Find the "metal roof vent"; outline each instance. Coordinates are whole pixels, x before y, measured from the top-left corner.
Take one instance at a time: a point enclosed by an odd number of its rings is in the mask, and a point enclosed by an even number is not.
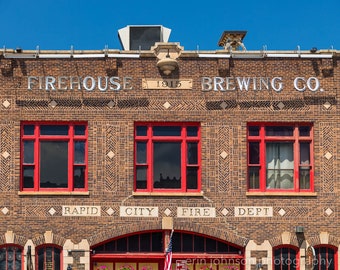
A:
[[[243,43],[243,39],[245,36],[247,32],[248,31],[224,31],[218,43],[218,46],[223,47],[224,47],[225,50],[230,50],[228,51],[235,50],[233,51],[241,49],[245,51],[246,51],[246,49]]]
[[[118,34],[123,50],[150,50],[151,47],[155,45],[156,42],[168,42],[171,30],[160,25],[143,25],[141,26],[127,26],[123,28],[118,30]]]

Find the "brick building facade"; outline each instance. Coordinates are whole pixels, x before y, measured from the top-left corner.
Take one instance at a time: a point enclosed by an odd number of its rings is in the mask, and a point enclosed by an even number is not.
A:
[[[173,228],[173,268],[187,267],[191,269],[269,269],[339,269],[339,192],[340,116],[339,112],[340,70],[340,52],[335,50],[299,51],[248,51],[229,48],[213,51],[186,51],[177,43],[158,42],[150,50],[58,51],[27,51],[3,49],[0,53],[0,108],[1,112],[0,131],[0,190],[0,269],[72,269],[85,270],[110,269],[163,269],[166,246]]]

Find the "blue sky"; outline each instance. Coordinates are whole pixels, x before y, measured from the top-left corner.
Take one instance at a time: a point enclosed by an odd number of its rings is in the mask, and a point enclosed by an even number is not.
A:
[[[308,50],[314,47],[318,49],[328,49],[332,48],[340,50],[340,0],[290,0],[280,1],[276,0],[240,1],[221,0],[197,1],[174,0],[170,1],[105,0],[99,1],[85,0],[0,0],[0,46],[14,49],[18,47],[28,50],[34,50],[38,45],[41,50],[69,50],[72,45],[75,50],[102,50],[106,45],[110,49],[122,49],[118,37],[118,30],[128,25],[162,25],[171,29],[170,42],[178,42],[187,50],[212,50],[221,49],[217,44],[224,30],[244,30],[248,32],[243,42],[248,50],[261,50],[264,45],[270,50],[295,50],[298,46],[303,50]]]

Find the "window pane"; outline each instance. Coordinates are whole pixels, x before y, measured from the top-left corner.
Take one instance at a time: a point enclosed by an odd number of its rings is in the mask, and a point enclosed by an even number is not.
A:
[[[76,125],[74,128],[74,134],[77,135],[85,135],[86,127],[85,125]]]
[[[187,143],[187,164],[197,164],[198,162],[198,144],[196,143]]]
[[[195,235],[194,238],[194,252],[203,252],[205,251],[204,242],[204,237],[199,236]]]
[[[68,143],[59,141],[48,141],[46,142],[41,142],[40,145],[40,187],[49,188],[64,188],[68,186]]]
[[[249,145],[249,164],[258,164],[260,163],[259,152],[259,142],[250,142]]]
[[[68,135],[69,126],[67,125],[41,125],[40,128],[40,134],[43,135]]]
[[[147,185],[147,167],[142,166],[138,166],[136,169],[136,188],[139,189],[146,189]]]
[[[206,238],[206,251],[211,253],[215,253],[216,251],[216,241],[214,239]]]
[[[161,252],[163,251],[163,247],[162,245],[163,241],[162,240],[163,238],[162,233],[152,233],[152,251],[154,252],[159,251],[157,252]]]
[[[34,166],[24,166],[23,169],[23,188],[33,188],[34,186]]]
[[[84,164],[85,162],[85,142],[83,141],[75,141],[74,144],[74,164]]]
[[[249,126],[248,129],[249,136],[259,136],[259,130],[260,130],[258,126]]]
[[[139,250],[139,239],[138,235],[133,235],[128,238],[128,246],[129,244],[128,252],[138,252]]]
[[[146,136],[147,134],[147,127],[145,126],[137,126],[136,129],[136,135],[139,136]]]
[[[117,239],[117,251],[120,252],[125,252],[129,251],[127,249],[127,238],[119,238],[121,239]]]
[[[181,188],[181,143],[163,142],[158,142],[153,144],[153,150],[154,154],[153,159],[153,173],[154,177],[153,178],[154,188]]]
[[[54,270],[58,270],[62,269],[60,267],[60,250],[57,248],[53,248],[54,254]]]
[[[24,141],[24,150],[23,148],[24,156],[24,160],[23,162],[27,164],[33,164],[34,162],[34,141]]]
[[[193,235],[189,234],[182,234],[182,240],[183,250],[181,251],[186,252],[193,252]]]
[[[147,161],[147,152],[146,154],[147,143],[145,142],[137,142],[137,146],[136,144],[137,150],[137,164],[145,164]]]
[[[39,270],[44,269],[44,249],[39,249],[38,252],[38,268]]]
[[[254,167],[249,167],[248,178],[249,188],[252,189],[259,189],[259,175],[260,167],[258,166]]]
[[[310,143],[306,142],[308,143],[300,143],[300,164],[303,165],[305,164],[308,165],[310,164]]]
[[[156,126],[154,127],[153,128],[153,136],[180,136],[181,134],[181,127],[179,126]]]
[[[187,176],[186,174],[187,180],[187,189],[197,189],[198,187],[198,168],[196,167],[187,167]]]
[[[24,135],[34,135],[34,125],[24,125]]]
[[[294,128],[293,126],[268,126],[264,128],[266,129],[265,130],[266,136],[293,136],[293,132]]]
[[[299,129],[299,136],[310,136],[310,132],[311,128],[310,126],[300,126]]]
[[[152,236],[148,233],[144,233],[146,234],[141,234],[140,237],[140,250],[138,251],[143,252],[150,252],[151,250],[151,245],[150,236]]]
[[[266,143],[266,154],[267,176],[267,188],[280,189],[290,189],[294,188],[293,177],[294,170],[293,149],[293,143]]]
[[[85,188],[85,166],[75,166],[74,169],[73,178],[74,184],[74,188]]]
[[[187,129],[187,136],[190,137],[194,137],[198,136],[198,127],[196,126],[188,126]]]

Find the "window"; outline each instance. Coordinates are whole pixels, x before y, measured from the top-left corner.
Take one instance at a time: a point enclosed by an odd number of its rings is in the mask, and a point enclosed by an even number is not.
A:
[[[297,124],[257,124],[248,124],[247,134],[248,142],[248,189],[251,191],[290,191],[294,192],[313,191],[313,129],[312,125],[307,123]]]
[[[299,269],[298,249],[290,247],[278,247],[274,249],[274,254],[273,269],[276,270],[292,270]]]
[[[337,269],[337,260],[336,262],[337,256],[337,250],[335,247],[325,246],[316,246],[315,248],[314,246],[315,254],[315,258],[312,263],[313,263],[313,270],[333,270]]]
[[[151,192],[154,191],[175,191],[184,192],[191,191],[195,192],[200,190],[200,129],[198,123],[135,123],[135,190]]]
[[[15,246],[5,246],[0,248],[0,269],[3,270],[22,269],[22,248]]]
[[[38,270],[61,270],[61,249],[57,247],[51,246],[42,246],[37,249],[38,258],[37,260],[38,266]]]
[[[82,191],[87,189],[87,125],[84,123],[30,123],[26,122],[21,124],[21,189],[24,191],[72,191],[77,190]]]

